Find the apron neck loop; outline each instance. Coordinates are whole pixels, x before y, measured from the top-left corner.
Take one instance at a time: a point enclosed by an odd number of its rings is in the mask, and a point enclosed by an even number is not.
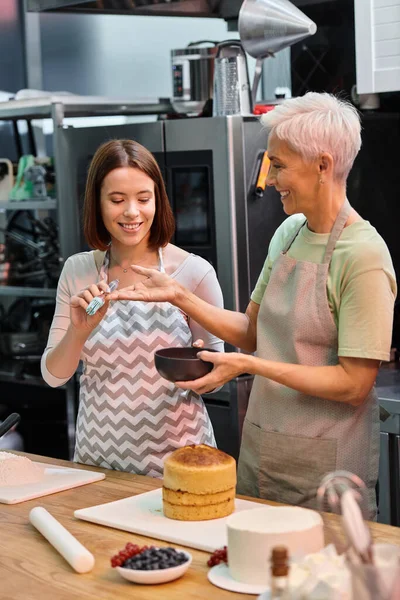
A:
[[[337,242],[341,235],[349,216],[351,211],[351,207],[347,198],[346,198],[337,216],[334,224],[331,231],[325,251],[323,261],[324,264],[330,264],[331,258]]]

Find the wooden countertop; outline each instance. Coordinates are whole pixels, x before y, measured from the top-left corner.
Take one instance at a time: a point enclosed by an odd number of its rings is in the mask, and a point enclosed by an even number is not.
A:
[[[161,481],[147,477],[77,465],[65,461],[27,455],[34,460],[65,466],[106,472],[106,480],[14,505],[0,504],[0,600],[56,600],[115,599],[122,600],[162,598],[168,600],[194,600],[216,598],[220,600],[252,599],[256,596],[232,593],[215,587],[207,581],[207,562],[209,554],[198,550],[190,549],[193,559],[192,565],[182,578],[170,583],[155,586],[137,585],[124,581],[110,565],[110,557],[125,546],[128,541],[141,544],[155,544],[153,539],[75,519],[73,513],[78,509],[121,499],[160,487]],[[88,574],[77,574],[69,565],[29,522],[28,517],[30,510],[36,506],[43,506],[56,518],[94,554],[96,562],[94,569]],[[400,544],[400,529],[371,522],[371,531],[376,541]],[[327,515],[326,543],[332,542],[330,529],[340,532],[339,519],[334,515]],[[165,541],[159,545],[168,545]]]

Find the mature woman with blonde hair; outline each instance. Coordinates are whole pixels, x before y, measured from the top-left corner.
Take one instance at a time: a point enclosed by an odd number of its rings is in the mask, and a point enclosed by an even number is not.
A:
[[[346,196],[346,179],[361,145],[359,116],[353,105],[328,94],[308,93],[302,97],[287,100],[261,118],[269,132],[268,151],[271,164],[267,182],[279,192],[287,218],[272,237],[265,263],[245,314],[232,312],[210,306],[170,279],[152,270],[132,267],[143,279],[140,284],[110,296],[135,300],[169,300],[216,335],[248,352],[256,351],[256,355],[240,353],[217,354],[201,352],[200,357],[215,364],[213,371],[204,378],[179,385],[203,393],[245,372],[255,375],[244,427],[239,463],[239,492],[308,507],[316,507],[316,490],[324,474],[337,469],[345,469],[357,474],[367,485],[370,518],[376,513],[375,489],[379,457],[379,415],[374,383],[380,363],[389,359],[394,299],[396,294],[395,274],[387,247],[377,231],[351,207]]]
[[[174,230],[174,220],[159,167],[153,155],[144,147],[132,140],[112,140],[102,145],[96,152],[89,168],[84,203],[84,231],[87,242],[95,250],[70,256],[65,263],[58,286],[56,310],[42,362],[42,375],[50,386],[60,386],[74,374],[81,359],[84,367],[80,380],[80,399],[77,425],[75,461],[145,475],[162,476],[164,457],[179,446],[203,443],[215,445],[212,425],[201,397],[193,392],[187,393],[159,377],[154,366],[154,350],[170,346],[190,346],[193,340],[205,337],[208,347],[223,350],[223,343],[174,306],[166,302],[146,304],[108,301],[95,315],[87,314],[86,309],[93,298],[106,291],[110,282],[118,279],[121,287],[130,285],[143,278],[129,268],[133,262],[169,276],[204,301],[222,308],[222,293],[213,267],[201,257],[186,252],[170,243]]]

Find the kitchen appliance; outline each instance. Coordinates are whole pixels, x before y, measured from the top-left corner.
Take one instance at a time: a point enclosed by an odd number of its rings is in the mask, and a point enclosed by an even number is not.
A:
[[[173,85],[173,97],[171,102],[174,108],[178,112],[189,113],[200,113],[208,99],[212,98],[213,94],[214,68],[214,60],[217,54],[217,42],[205,40],[189,44],[186,48],[173,50],[171,52],[172,81]],[[204,44],[211,44],[211,46],[201,46]]]
[[[244,0],[240,10],[238,24],[240,39],[246,52],[257,59],[252,90],[252,97],[255,102],[259,81],[261,76],[263,59],[274,55],[278,52],[314,34],[317,29],[316,24],[301,11],[289,0]]]
[[[219,44],[215,62],[214,87],[213,116],[238,115],[248,115],[252,113],[252,104],[250,92],[250,87],[246,56],[240,41],[233,40],[223,42]]]
[[[95,14],[153,15],[168,16],[199,17],[218,17],[228,19],[236,19],[242,0],[123,0],[104,0],[95,2],[87,0],[27,0],[27,11],[42,11],[71,12]]]

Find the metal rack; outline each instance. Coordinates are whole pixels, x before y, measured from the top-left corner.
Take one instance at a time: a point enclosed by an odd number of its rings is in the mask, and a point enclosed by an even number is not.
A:
[[[41,98],[9,101],[0,105],[0,120],[16,121],[25,119],[28,123],[36,119],[51,119],[53,123],[53,141],[55,174],[57,185],[57,199],[56,203],[59,227],[59,236],[61,255],[64,259],[80,250],[80,236],[79,209],[76,200],[76,190],[72,189],[68,169],[64,168],[68,163],[68,150],[64,145],[60,131],[67,127],[63,119],[72,118],[110,116],[129,116],[156,115],[174,112],[170,100],[146,99],[140,102],[132,102],[127,99],[111,99],[102,97],[65,95]]]
[[[11,201],[4,203],[0,203],[0,213],[9,210],[52,210],[57,208],[57,201],[54,199],[50,199],[46,200],[38,200],[16,201]]]

